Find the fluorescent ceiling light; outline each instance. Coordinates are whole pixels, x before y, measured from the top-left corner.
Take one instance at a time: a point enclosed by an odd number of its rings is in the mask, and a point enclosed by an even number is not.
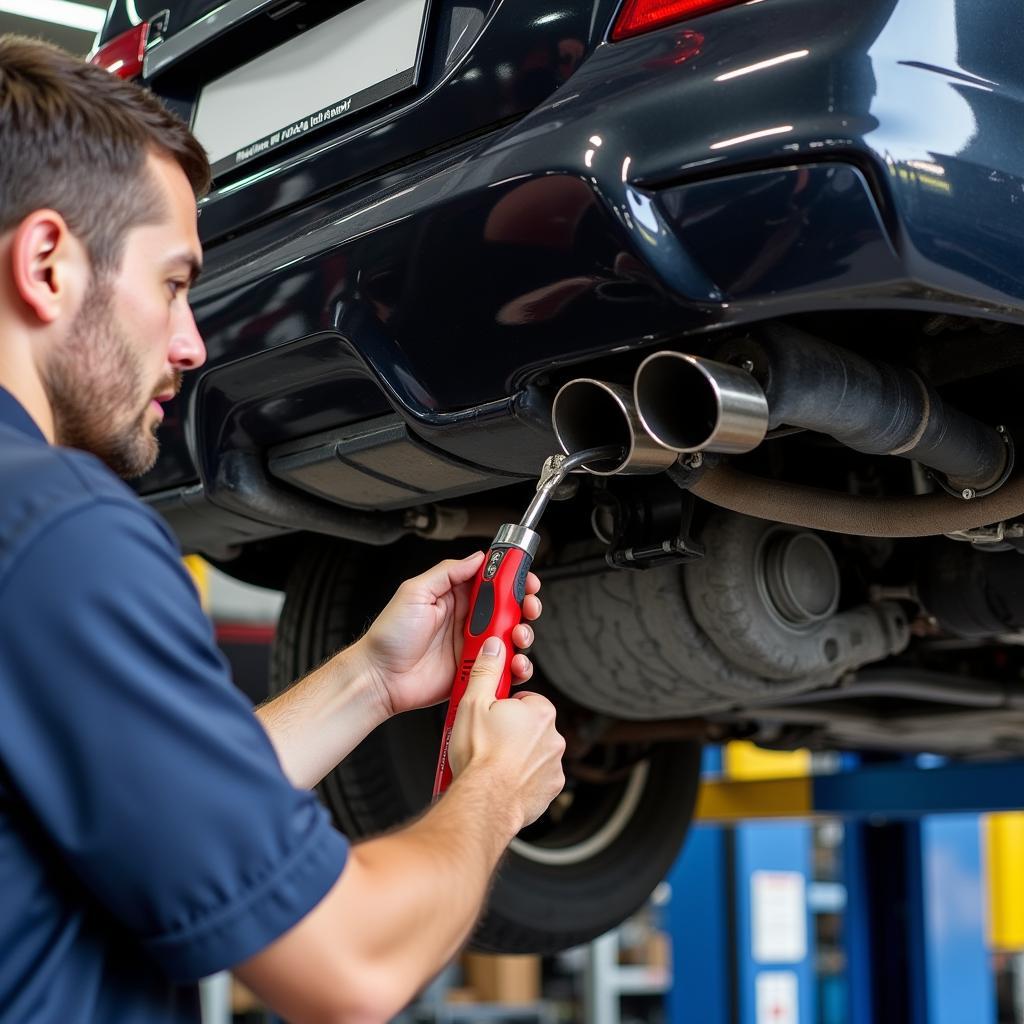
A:
[[[106,10],[70,0],[0,0],[0,13],[10,14],[96,33],[102,28],[106,14]]]

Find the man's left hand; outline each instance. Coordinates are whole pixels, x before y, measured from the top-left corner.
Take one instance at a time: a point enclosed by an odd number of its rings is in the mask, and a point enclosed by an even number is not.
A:
[[[462,651],[464,623],[468,610],[473,580],[483,561],[484,553],[478,552],[462,560],[446,560],[421,575],[404,582],[367,632],[357,643],[378,690],[383,712],[387,716],[432,705],[448,698]],[[541,602],[536,595],[541,585],[538,576],[529,573],[523,607],[523,619],[535,620],[541,615]],[[517,653],[511,663],[513,685],[521,684],[532,676],[533,666],[525,654]],[[531,647],[534,637],[532,627],[524,621],[513,630],[512,642],[519,649]]]

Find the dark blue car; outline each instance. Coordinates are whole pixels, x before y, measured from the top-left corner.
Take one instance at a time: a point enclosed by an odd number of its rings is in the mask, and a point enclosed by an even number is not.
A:
[[[965,757],[1024,753],[1020,643],[1024,628],[1024,487],[1014,459],[1024,433],[1024,61],[1024,14],[1018,0],[573,0],[556,4],[505,0],[114,0],[95,60],[148,86],[190,122],[212,157],[216,184],[200,207],[207,266],[193,299],[210,358],[167,414],[160,463],[138,486],[192,549],[239,578],[287,590],[273,669],[282,686],[357,634],[403,578],[448,554],[484,546],[498,524],[519,519],[545,456],[609,443],[622,451],[572,479],[544,519],[545,613],[534,656],[567,738],[567,787],[546,816],[516,839],[476,938],[481,948],[541,952],[600,935],[641,903],[675,857],[693,811],[701,742],[743,737],[777,748],[924,750]],[[369,738],[322,786],[340,826],[357,837],[402,822],[428,801],[443,712],[434,710],[399,718]]]

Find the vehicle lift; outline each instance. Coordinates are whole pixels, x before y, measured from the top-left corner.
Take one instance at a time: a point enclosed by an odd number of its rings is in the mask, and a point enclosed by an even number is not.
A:
[[[1024,814],[1014,813],[1024,807],[1024,761],[957,763],[929,755],[876,762],[853,755],[833,755],[825,773],[807,774],[808,754],[794,775],[790,754],[773,754],[739,743],[756,770],[729,770],[730,746],[707,749],[694,829],[668,879],[672,893],[662,917],[672,940],[672,982],[666,993],[667,1020],[677,1024],[997,1024],[992,953],[1024,950]],[[832,989],[819,989],[815,980],[815,902],[821,910],[841,910],[845,969]],[[832,820],[843,824],[841,885],[817,885],[811,880],[814,824]],[[783,769],[770,778],[773,755]]]

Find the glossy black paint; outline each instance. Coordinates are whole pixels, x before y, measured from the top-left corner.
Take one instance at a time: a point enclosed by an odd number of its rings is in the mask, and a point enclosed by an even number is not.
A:
[[[648,36],[596,47],[568,79],[514,123],[320,195],[350,156],[339,141],[308,174],[296,165],[269,166],[261,179],[214,194],[203,209],[208,269],[193,298],[211,355],[199,387],[189,384],[184,428],[167,437],[167,458],[144,484],[147,491],[177,486],[201,474],[186,471],[185,438],[190,435],[207,482],[225,445],[259,448],[310,430],[395,410],[431,444],[497,473],[532,474],[554,443],[544,415],[552,384],[591,359],[642,349],[678,336],[797,312],[864,308],[929,309],[1024,322],[1024,64],[1015,53],[1024,32],[1024,13],[1010,0],[863,0],[857,4],[801,0],[755,0]],[[493,67],[510,32],[509,89],[534,73],[521,43],[540,16],[503,3],[481,38]],[[609,5],[565,15],[566,26],[604,16],[582,45],[607,28]],[[462,96],[493,106],[493,84],[461,78]],[[384,137],[422,130],[396,116],[383,130]]]
[[[167,34],[172,35],[195,20],[222,6],[225,0],[176,0],[171,11],[167,0],[136,0],[130,5],[124,0],[110,4],[106,21],[99,37],[101,43],[129,30],[136,23],[132,15],[133,11],[142,21],[149,21],[165,10],[170,10],[168,22]]]
[[[565,82],[600,41],[617,0],[565,3],[531,13],[516,5],[488,0],[435,0],[429,5],[427,34],[420,88],[307,137],[265,159],[253,161],[221,179],[203,205],[201,227],[204,242],[209,243],[328,192],[335,194],[385,167],[407,164],[415,157],[523,116]],[[202,86],[314,20],[318,21],[354,5],[348,0],[324,0],[304,5],[315,17],[297,15],[286,24],[266,15],[247,22],[168,74],[146,83],[189,120]],[[143,19],[159,11],[162,0],[149,0],[148,6],[137,5]],[[189,5],[173,13],[171,30],[188,21]],[[197,17],[209,11],[209,3],[193,3]],[[128,24],[122,0],[116,25]],[[348,201],[335,199],[335,208]]]

